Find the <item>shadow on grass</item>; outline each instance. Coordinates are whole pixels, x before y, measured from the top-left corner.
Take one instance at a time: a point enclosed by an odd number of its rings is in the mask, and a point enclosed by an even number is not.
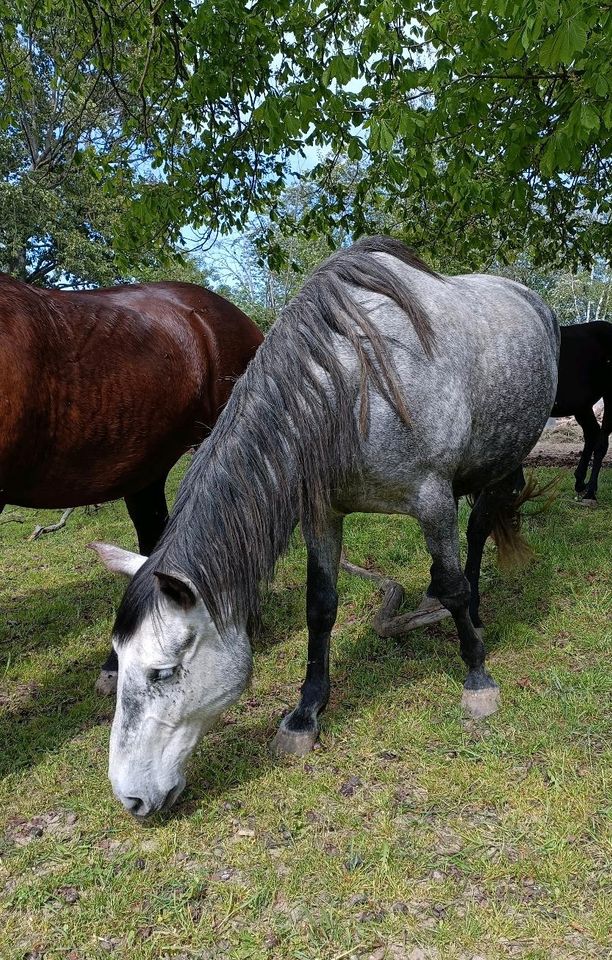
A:
[[[125,586],[117,578],[102,574],[94,581],[88,579],[75,582],[31,589],[26,593],[3,599],[0,604],[0,643],[5,656],[11,654],[15,658],[31,653],[65,646],[67,639],[74,638],[76,632],[81,633],[83,628],[113,617]]]
[[[53,674],[45,681],[35,686],[28,697],[20,697],[17,702],[4,708],[0,726],[0,740],[2,747],[0,754],[0,777],[5,777],[36,764],[41,758],[50,753],[55,753],[69,740],[97,724],[110,721],[114,708],[114,701],[96,697],[93,693],[93,686],[100,663],[99,655],[92,654],[89,658]]]
[[[111,718],[115,702],[95,695],[93,686],[110,647],[108,624],[120,595],[115,578],[102,576],[95,581],[85,580],[46,588],[40,587],[5,601],[0,609],[0,644],[5,670],[0,682],[0,744],[0,776],[4,777],[34,764],[45,754],[56,752],[67,741],[84,730]],[[22,675],[10,676],[11,667],[25,665],[29,657],[40,655],[49,662],[48,668],[41,667],[34,678]],[[92,639],[90,634],[97,623],[101,623],[99,638]],[[81,638],[82,631],[88,628],[88,637]]]
[[[115,702],[95,696],[92,688],[105,653],[102,638],[98,649],[33,684],[31,693],[13,698],[4,696],[4,714],[0,722],[0,776],[5,776],[32,765],[87,728],[111,720]],[[422,629],[398,640],[383,640],[367,629],[353,642],[344,638],[334,662],[332,681],[336,706],[328,710],[336,723],[348,724],[362,706],[391,689],[405,686],[431,674],[448,673],[461,684],[465,674],[451,622]],[[38,650],[57,648],[65,636],[73,638],[82,625],[110,618],[122,592],[114,578],[101,577],[99,581],[88,581],[33,591],[9,604],[2,645],[13,662]],[[194,760],[195,790],[199,781],[213,782],[220,791],[254,778],[271,763],[266,748],[274,733],[278,717],[270,716],[262,721],[248,716],[206,737]],[[521,622],[533,628],[548,614],[552,568],[543,563],[536,581],[517,577],[509,589],[506,581],[484,589],[483,616],[487,624],[495,622],[495,612],[507,614],[503,607],[519,610]],[[255,645],[260,657],[274,656],[274,646],[287,636],[287,622],[302,629],[305,623],[305,585],[276,586],[269,593],[264,606],[264,628]],[[354,592],[348,579],[340,604],[364,595],[355,588]],[[488,631],[487,650],[495,650],[495,630]],[[405,651],[410,670],[396,669]],[[372,615],[381,595],[372,589]]]

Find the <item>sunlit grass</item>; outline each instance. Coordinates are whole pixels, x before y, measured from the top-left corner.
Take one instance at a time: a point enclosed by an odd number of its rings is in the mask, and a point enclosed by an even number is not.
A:
[[[271,958],[319,960],[348,957],[430,958],[515,957],[542,960],[608,956],[610,921],[610,734],[612,618],[612,476],[604,474],[598,512],[574,507],[567,476],[553,509],[526,524],[538,561],[528,568],[500,576],[488,548],[481,587],[491,670],[502,687],[503,707],[487,724],[465,724],[458,709],[464,671],[449,622],[413,633],[402,641],[382,641],[368,626],[379,598],[373,585],[341,574],[341,605],[333,639],[333,693],[324,721],[321,747],[306,759],[273,763],[266,751],[281,715],[296,702],[305,660],[304,589],[305,553],[299,540],[280,566],[266,603],[264,630],[256,645],[254,686],[195,752],[187,795],[174,816],[142,828],[114,802],[106,777],[108,727],[113,705],[95,696],[92,685],[105,652],[122,584],[103,571],[85,545],[96,538],[134,547],[134,534],[122,504],[106,505],[92,517],[78,511],[64,530],[32,544],[25,539],[35,523],[58,514],[7,509],[0,521],[17,514],[25,523],[2,523],[0,754],[2,792],[0,956],[5,960],[55,958]],[[354,516],[346,523],[346,547],[352,561],[371,562],[405,584],[409,601],[417,601],[427,583],[429,560],[415,523],[400,517]]]

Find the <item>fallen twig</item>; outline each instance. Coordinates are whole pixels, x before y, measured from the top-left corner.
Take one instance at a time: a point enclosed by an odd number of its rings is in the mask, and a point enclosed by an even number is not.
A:
[[[37,525],[28,539],[30,541],[34,541],[44,534],[54,532],[62,528],[66,525],[67,520],[76,508],[70,508],[66,509],[57,523],[48,525],[47,526]]]

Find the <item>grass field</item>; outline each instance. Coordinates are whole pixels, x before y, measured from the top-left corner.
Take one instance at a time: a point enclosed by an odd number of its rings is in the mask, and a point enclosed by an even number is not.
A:
[[[333,639],[333,690],[319,749],[306,759],[273,763],[266,752],[280,718],[296,701],[305,659],[304,593],[305,555],[300,542],[281,563],[266,603],[264,630],[256,645],[254,685],[221,725],[201,743],[190,766],[190,786],[175,814],[142,827],[119,808],[106,778],[108,733],[113,704],[96,697],[92,687],[105,652],[122,584],[103,571],[84,544],[96,538],[133,546],[134,535],[122,503],[106,505],[94,516],[76,512],[65,529],[31,544],[25,539],[36,522],[56,515],[7,508],[0,520],[1,565],[0,810],[0,957],[4,960],[93,960],[97,958],[282,958],[286,960],[426,960],[571,959],[610,957],[610,743],[612,691],[612,474],[604,473],[597,512],[574,507],[567,474],[551,512],[530,519],[526,527],[538,559],[530,567],[502,576],[496,571],[493,548],[487,548],[482,587],[490,670],[502,687],[502,711],[480,724],[462,721],[459,705],[464,672],[449,622],[415,632],[401,642],[380,640],[368,626],[380,596],[372,584],[341,575],[341,605]],[[415,604],[428,582],[428,559],[417,526],[407,518],[356,516],[347,521],[346,551],[354,562],[369,561],[401,581]]]

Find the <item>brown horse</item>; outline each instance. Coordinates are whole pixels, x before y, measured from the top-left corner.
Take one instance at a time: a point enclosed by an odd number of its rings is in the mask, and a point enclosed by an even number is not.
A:
[[[168,516],[164,488],[168,471],[189,447],[199,443],[209,434],[233,387],[263,339],[259,330],[240,310],[215,293],[188,283],[163,282],[78,292],[40,290],[0,273],[0,513],[7,503],[36,508],[64,508],[124,498],[137,532],[140,552],[149,555],[161,534]],[[103,693],[114,689],[117,666],[113,652],[102,669],[97,688]]]

